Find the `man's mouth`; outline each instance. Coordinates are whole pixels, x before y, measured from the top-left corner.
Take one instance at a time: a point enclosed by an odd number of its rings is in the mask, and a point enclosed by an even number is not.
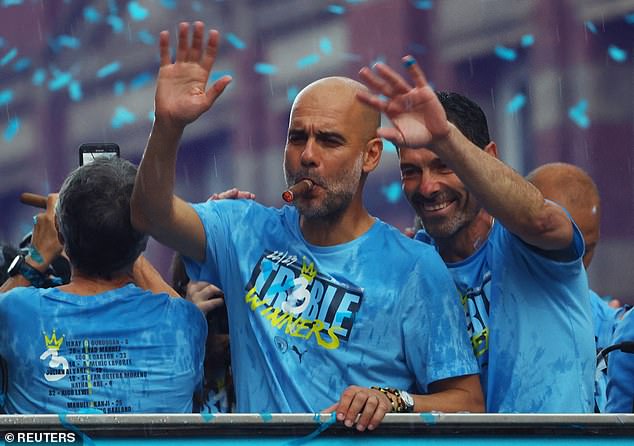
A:
[[[423,210],[426,212],[434,212],[442,210],[446,208],[451,205],[454,201],[442,201],[444,202],[436,203],[423,203]]]

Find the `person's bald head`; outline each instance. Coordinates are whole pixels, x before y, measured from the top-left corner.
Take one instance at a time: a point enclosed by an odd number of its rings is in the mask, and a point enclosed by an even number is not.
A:
[[[585,171],[573,165],[564,163],[550,163],[539,167],[529,174],[527,179],[537,187],[546,198],[559,204],[567,210],[570,214],[582,233],[586,244],[586,252],[583,258],[584,266],[588,268],[592,259],[596,245],[600,236],[600,199],[597,187],[592,179]]]
[[[354,131],[358,133],[361,139],[367,141],[376,137],[376,132],[380,124],[380,112],[364,104],[357,99],[356,94],[360,91],[368,91],[367,87],[358,81],[344,77],[335,76],[320,79],[310,84],[300,91],[293,103],[291,110],[291,121],[297,109],[315,108],[324,111],[341,111],[346,115],[347,121]]]

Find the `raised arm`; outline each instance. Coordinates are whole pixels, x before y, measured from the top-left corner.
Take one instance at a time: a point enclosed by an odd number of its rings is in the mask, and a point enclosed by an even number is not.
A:
[[[210,30],[205,40],[205,28],[203,22],[195,22],[193,26],[193,38],[189,43],[189,23],[180,23],[175,63],[171,61],[169,50],[169,33],[165,31],[160,32],[160,65],[155,96],[155,121],[138,171],[131,202],[131,217],[133,226],[138,230],[148,233],[162,243],[195,260],[202,261],[205,256],[205,236],[202,224],[191,206],[174,195],[175,170],[178,146],[185,127],[210,108],[232,79],[225,75],[206,90],[206,85],[216,58],[219,36],[217,30]]]
[[[544,200],[541,192],[508,166],[498,160],[495,144],[491,143],[483,150],[472,143],[448,120],[445,112],[435,93],[426,81],[424,73],[410,55],[402,59],[414,83],[414,88],[391,68],[383,64],[376,64],[374,72],[365,66],[360,72],[360,78],[372,90],[387,97],[383,100],[376,95],[362,92],[357,94],[360,100],[385,113],[393,124],[393,128],[379,128],[379,135],[402,147],[430,149],[459,177],[469,191],[475,195],[483,207],[513,233],[529,244],[545,250],[559,250],[569,247],[572,240],[572,224],[564,211],[559,206]]]

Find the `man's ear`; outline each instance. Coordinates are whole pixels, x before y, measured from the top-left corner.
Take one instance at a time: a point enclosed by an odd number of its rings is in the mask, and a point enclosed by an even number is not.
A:
[[[366,148],[363,155],[363,164],[362,169],[364,173],[368,173],[376,169],[380,161],[383,149],[383,143],[381,138],[377,137],[372,139],[367,143]]]
[[[492,141],[485,146],[483,150],[493,157],[498,158],[498,153],[496,143]]]

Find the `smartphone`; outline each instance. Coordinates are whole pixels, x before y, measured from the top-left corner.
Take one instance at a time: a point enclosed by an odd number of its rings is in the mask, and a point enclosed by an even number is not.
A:
[[[107,157],[105,158],[120,157],[120,151],[119,146],[115,143],[86,143],[79,146],[79,165],[82,166],[91,162],[98,158]]]

